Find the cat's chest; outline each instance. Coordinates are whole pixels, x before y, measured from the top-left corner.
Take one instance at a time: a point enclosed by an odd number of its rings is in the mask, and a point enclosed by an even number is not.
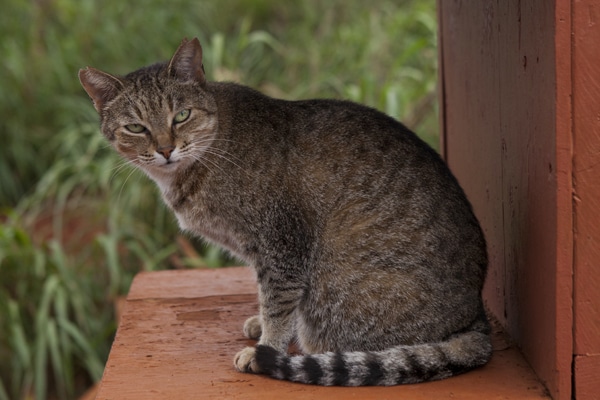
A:
[[[176,212],[173,214],[175,214],[178,224],[181,229],[185,231],[194,232],[195,230],[193,226],[193,224],[189,223],[189,219],[190,218],[186,217],[185,213],[180,212]]]
[[[172,209],[177,220],[179,226],[182,230],[201,237],[228,250],[240,258],[245,258],[243,248],[245,249],[246,235],[231,222],[226,214],[216,211],[214,205],[211,205],[212,199],[207,199],[197,193],[185,198],[180,198],[163,193],[166,202]]]

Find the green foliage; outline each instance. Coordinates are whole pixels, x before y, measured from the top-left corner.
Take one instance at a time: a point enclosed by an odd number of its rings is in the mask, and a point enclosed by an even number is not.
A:
[[[199,37],[203,45],[208,79],[238,81],[276,97],[291,99],[322,97],[347,98],[378,108],[403,121],[433,145],[437,146],[435,0],[421,0],[308,0],[288,3],[271,0],[170,1],[148,0],[142,4],[112,0],[52,0],[36,1],[4,0],[0,17],[0,135],[5,142],[0,148],[0,359],[0,400],[11,398],[75,398],[82,388],[100,377],[115,328],[112,302],[126,292],[136,271],[166,268],[215,267],[231,262],[216,249],[182,239],[173,217],[160,201],[153,183],[116,156],[99,132],[97,115],[77,80],[77,70],[88,65],[119,74],[170,56],[183,37]]]
[[[110,306],[105,297],[104,288],[96,284],[95,279],[100,273],[94,270],[77,268],[55,241],[43,246],[36,246],[26,232],[11,224],[0,225],[0,246],[1,278],[3,283],[10,281],[10,285],[3,284],[0,288],[0,358],[11,362],[0,364],[2,380],[0,384],[0,397],[18,398],[22,396],[33,395],[39,399],[45,398],[50,388],[61,398],[71,398],[74,393],[76,372],[83,370],[95,381],[101,377],[111,335],[114,328]]]

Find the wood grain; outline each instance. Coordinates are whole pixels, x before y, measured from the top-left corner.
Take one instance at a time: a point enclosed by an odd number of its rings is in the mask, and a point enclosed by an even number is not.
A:
[[[134,281],[105,370],[96,399],[245,399],[294,399],[299,398],[322,399],[466,399],[545,399],[544,389],[514,346],[507,344],[499,332],[494,339],[495,349],[492,361],[485,367],[460,376],[442,381],[423,384],[391,387],[368,387],[356,388],[320,387],[279,381],[262,376],[238,373],[233,369],[232,360],[235,353],[253,342],[243,337],[241,331],[244,319],[257,313],[256,289],[252,272],[247,268],[228,268],[219,270],[170,271],[145,273],[138,275]]]
[[[574,309],[575,313],[574,340],[575,366],[574,370],[575,394],[579,400],[597,399],[600,395],[600,215],[600,54],[597,47],[600,42],[600,5],[597,1],[585,0],[573,1],[573,86],[572,90],[573,104],[573,157],[574,227]]]
[[[570,3],[539,0],[474,1],[439,0],[442,69],[444,146],[446,159],[472,202],[488,241],[490,267],[484,293],[486,304],[522,349],[528,361],[556,399],[571,399],[573,255],[571,189],[571,110],[568,98],[571,89],[570,38]],[[566,54],[556,53],[562,47]]]

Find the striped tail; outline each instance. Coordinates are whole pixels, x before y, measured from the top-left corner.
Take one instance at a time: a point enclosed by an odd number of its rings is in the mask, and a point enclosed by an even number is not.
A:
[[[489,336],[479,332],[470,331],[453,335],[444,342],[395,347],[381,351],[367,352],[349,352],[291,356],[282,353],[270,347],[261,345],[257,346],[255,358],[261,372],[277,379],[328,386],[344,386],[395,385],[437,380],[456,375],[483,365],[490,360],[492,349]]]

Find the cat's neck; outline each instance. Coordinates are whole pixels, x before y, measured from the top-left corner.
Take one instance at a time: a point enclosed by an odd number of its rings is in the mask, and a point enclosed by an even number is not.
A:
[[[156,170],[144,169],[145,174],[154,181],[160,190],[161,193],[165,199],[169,197],[171,192],[173,189],[173,183],[177,180],[177,176],[180,171],[163,172]]]

